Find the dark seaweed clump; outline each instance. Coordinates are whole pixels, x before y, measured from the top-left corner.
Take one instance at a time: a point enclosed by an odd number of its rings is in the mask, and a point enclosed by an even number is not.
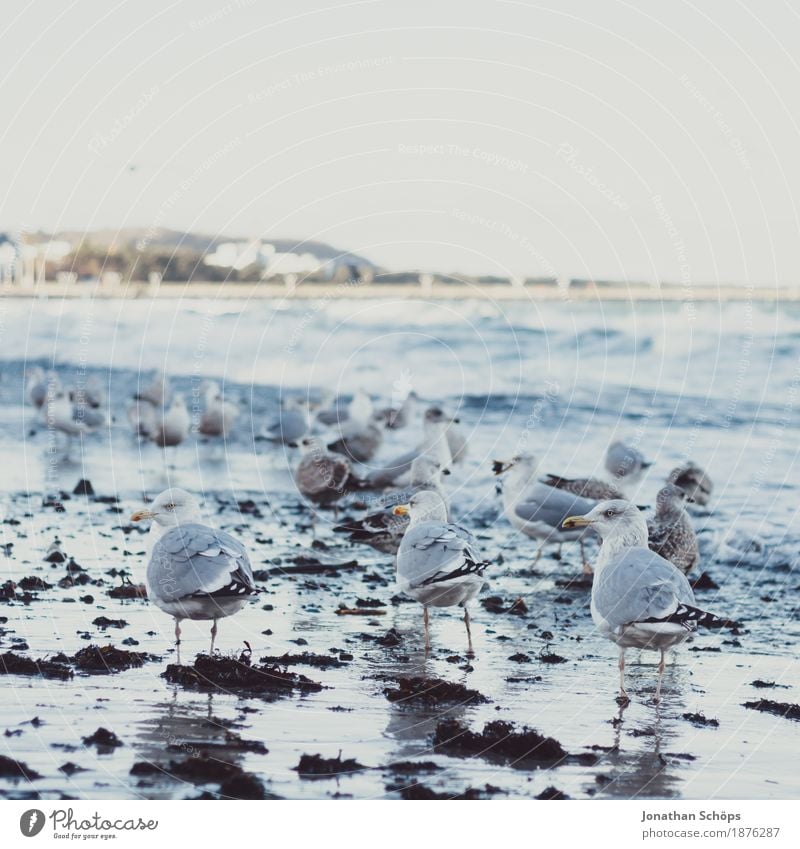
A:
[[[776,701],[765,699],[760,699],[756,701],[744,703],[744,707],[762,712],[770,713],[776,715],[795,720],[800,720],[800,704],[782,703]]]
[[[719,727],[719,721],[714,718],[707,718],[703,713],[692,713],[690,712],[682,714],[682,718],[698,726]]]
[[[325,758],[318,754],[311,755],[303,754],[298,764],[294,769],[301,778],[333,777],[360,771],[366,768],[354,759],[342,759],[341,751],[336,758]]]
[[[419,704],[437,705],[448,704],[482,704],[490,701],[482,694],[476,690],[468,688],[461,684],[428,677],[411,676],[397,678],[397,688],[385,688],[384,693],[391,702],[409,701]]]
[[[36,771],[31,769],[24,763],[2,755],[0,755],[0,778],[21,779],[28,781],[33,781],[42,777]]]
[[[416,801],[424,801],[429,800],[442,801],[447,800],[462,801],[483,800],[503,792],[498,788],[488,784],[483,789],[470,787],[459,793],[436,792],[422,783],[400,788],[399,795],[403,800]]]
[[[321,655],[308,652],[293,654],[287,653],[280,656],[265,656],[260,659],[261,664],[268,664],[284,666],[301,665],[307,665],[322,669],[325,668],[335,668],[342,667],[346,665],[343,661],[335,657],[327,655]]]
[[[0,675],[8,674],[23,675],[34,675],[54,679],[67,680],[73,676],[73,670],[64,663],[51,659],[34,660],[11,652],[0,654]]]
[[[176,664],[170,664],[163,675],[168,681],[186,687],[207,690],[218,689],[268,697],[287,695],[295,691],[303,693],[319,691],[323,689],[323,685],[300,674],[290,672],[277,665],[254,665],[247,654],[242,654],[238,659],[220,656],[198,655],[193,666],[180,666]]]
[[[133,652],[117,648],[112,645],[98,646],[93,644],[78,651],[70,660],[81,671],[97,673],[113,672],[133,668],[141,667],[147,660],[157,660],[155,656],[142,652]]]
[[[498,758],[520,764],[529,764],[537,766],[553,766],[567,758],[567,753],[558,741],[527,728],[517,731],[511,723],[498,720],[485,725],[483,732],[477,734],[457,720],[446,720],[437,724],[433,740],[434,747],[444,752],[470,756],[474,755]]]
[[[88,746],[96,746],[99,751],[109,751],[115,748],[125,745],[114,732],[100,726],[92,735],[83,738],[84,744]]]

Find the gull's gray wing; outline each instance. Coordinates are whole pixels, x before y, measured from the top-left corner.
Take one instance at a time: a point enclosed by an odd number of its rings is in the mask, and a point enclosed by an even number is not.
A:
[[[247,553],[243,545],[229,534],[197,523],[191,523],[178,526],[166,532],[155,544],[147,571],[148,591],[163,601],[176,601],[195,595],[245,595],[255,591],[253,573]]]
[[[531,488],[524,498],[515,508],[516,515],[521,519],[527,522],[541,522],[559,530],[563,522],[569,516],[586,514],[595,506],[596,502],[574,494],[566,490],[555,488],[539,482]]]
[[[420,449],[416,448],[403,454],[391,461],[381,468],[372,470],[365,478],[366,482],[371,486],[379,487],[389,485],[404,474],[410,469],[411,465],[420,453]]]
[[[470,575],[482,575],[488,564],[481,556],[475,539],[469,531],[459,525],[434,522],[423,522],[409,528],[401,542],[397,557],[397,572],[399,580],[413,588]]]
[[[694,595],[687,578],[672,564],[656,553],[642,547],[631,547],[605,565],[596,575],[592,596],[592,604],[600,616],[614,628],[620,628],[636,622],[669,620],[681,606],[694,604]]]

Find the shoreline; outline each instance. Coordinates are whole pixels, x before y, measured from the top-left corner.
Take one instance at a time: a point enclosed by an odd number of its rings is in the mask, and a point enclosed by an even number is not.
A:
[[[267,283],[215,283],[207,282],[185,283],[163,282],[155,287],[145,282],[133,282],[111,287],[100,284],[64,284],[48,281],[29,286],[6,284],[0,288],[0,297],[15,299],[59,298],[66,299],[96,298],[109,300],[150,298],[155,299],[314,300],[406,299],[453,300],[483,299],[488,301],[579,302],[643,302],[682,303],[688,306],[695,303],[734,302],[794,303],[800,301],[800,287],[697,286],[687,290],[683,287],[610,286],[571,289],[567,292],[557,287],[532,285],[523,287],[503,285],[440,284],[427,287],[407,284],[309,283],[290,288],[283,284]]]

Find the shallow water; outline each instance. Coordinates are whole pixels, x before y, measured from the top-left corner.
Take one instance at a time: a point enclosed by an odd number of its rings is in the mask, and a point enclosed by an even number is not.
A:
[[[798,722],[741,707],[756,698],[798,703],[797,446],[798,314],[755,305],[693,305],[694,319],[682,305],[493,305],[485,302],[438,305],[336,303],[244,306],[235,302],[133,303],[7,301],[3,303],[0,426],[0,545],[14,543],[0,563],[0,583],[36,574],[54,585],[65,569],[42,561],[54,536],[99,585],[41,591],[29,604],[0,602],[0,650],[38,657],[131,638],[161,659],[115,675],[78,676],[69,683],[6,675],[0,713],[0,753],[24,762],[43,777],[29,785],[0,778],[0,795],[185,798],[216,787],[128,774],[135,761],[168,761],[216,743],[277,796],[292,798],[399,796],[400,788],[418,782],[447,795],[492,785],[494,798],[531,798],[552,785],[571,797],[795,798],[800,782],[785,755],[800,743]],[[453,611],[434,612],[432,657],[421,652],[421,609],[394,596],[391,558],[347,544],[331,533],[331,513],[316,522],[319,549],[291,481],[292,452],[256,439],[283,395],[325,386],[350,392],[362,385],[389,402],[395,381],[457,408],[471,441],[468,463],[447,481],[456,515],[477,532],[492,566],[490,595],[524,599],[530,611],[522,617],[474,608],[475,658],[467,663],[463,625]],[[744,622],[741,635],[708,631],[677,651],[659,708],[649,703],[656,681],[655,655],[629,652],[630,707],[616,705],[616,649],[593,632],[586,591],[556,585],[580,572],[577,548],[565,547],[561,562],[545,555],[532,572],[534,542],[515,534],[501,517],[489,460],[525,447],[542,456],[542,471],[583,474],[599,471],[599,459],[615,430],[635,440],[655,464],[634,497],[651,504],[660,480],[687,454],[707,468],[716,486],[710,512],[694,515],[704,554],[702,566],[721,588],[697,593],[702,606]],[[115,567],[142,576],[144,537],[128,529],[127,514],[169,483],[202,493],[210,522],[239,534],[251,550],[254,567],[272,570],[262,595],[240,614],[220,624],[219,648],[237,655],[247,640],[255,657],[302,651],[328,655],[334,647],[354,656],[343,668],[292,667],[328,689],[274,701],[186,691],[160,677],[173,656],[171,620],[143,601],[115,601],[106,594],[120,580],[105,573]],[[220,376],[244,410],[226,447],[189,440],[166,460],[155,446],[135,444],[127,430],[125,407],[139,372],[165,362],[189,398],[200,374]],[[23,357],[56,367],[65,383],[94,370],[109,384],[115,424],[72,447],[67,461],[22,398]],[[532,770],[484,757],[462,758],[431,751],[431,734],[445,714],[478,729],[499,718],[555,738],[573,755],[593,753],[599,761]],[[437,710],[389,702],[382,690],[399,674],[423,674],[463,683],[488,697],[485,704]],[[340,778],[302,780],[294,770],[302,753],[336,756],[338,751],[369,769]],[[333,576],[281,574],[280,568],[301,553],[334,564],[357,558],[360,568]],[[62,514],[41,506],[43,495],[70,492],[81,477],[90,478],[98,495],[118,495],[119,507],[73,495]],[[107,755],[81,743],[100,725],[112,729],[126,744]],[[381,615],[338,616],[335,609],[369,596],[386,603]],[[400,780],[390,764],[411,759],[435,762],[441,770]],[[381,457],[391,457],[418,440],[418,427],[388,435]],[[184,660],[207,648],[207,626],[185,626]],[[267,746],[268,754],[237,752],[224,742],[224,728]],[[403,640],[393,648],[372,641],[394,626]],[[91,623],[100,614],[129,624],[104,631]],[[236,501],[255,500],[263,516],[240,515]],[[682,715],[700,712],[720,725],[698,727]],[[67,777],[57,768],[70,761],[86,770]],[[756,689],[754,680],[773,681],[788,688]],[[565,657],[563,664],[543,663],[542,652]]]

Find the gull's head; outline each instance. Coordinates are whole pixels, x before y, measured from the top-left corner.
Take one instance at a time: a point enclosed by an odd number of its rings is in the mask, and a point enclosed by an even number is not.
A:
[[[563,529],[577,529],[590,527],[598,533],[604,540],[615,536],[624,537],[632,535],[639,537],[643,530],[645,542],[647,538],[647,527],[645,519],[637,506],[629,501],[619,499],[600,502],[588,513],[582,516],[569,516],[562,524]]]
[[[200,520],[200,510],[198,502],[190,493],[178,488],[171,488],[160,493],[148,508],[138,510],[131,515],[131,521],[136,522],[150,519],[162,527],[172,527],[187,522]]]
[[[297,444],[299,447],[302,455],[313,454],[325,454],[326,451],[320,439],[313,436],[304,436]]]
[[[399,505],[393,508],[393,515],[408,516],[412,524],[423,521],[447,522],[447,509],[442,499],[437,493],[430,491],[421,491],[414,494],[407,504]]]
[[[424,415],[424,422],[427,424],[444,424],[459,423],[459,419],[454,417],[438,406],[432,406],[427,408]]]
[[[656,498],[656,514],[662,516],[677,515],[682,511],[684,502],[689,501],[693,501],[687,494],[684,489],[673,484],[667,484],[658,491]]]
[[[533,454],[527,453],[518,453],[509,460],[496,460],[492,461],[492,467],[493,473],[497,476],[501,475],[515,467],[528,471],[535,470],[538,464],[537,458]]]

